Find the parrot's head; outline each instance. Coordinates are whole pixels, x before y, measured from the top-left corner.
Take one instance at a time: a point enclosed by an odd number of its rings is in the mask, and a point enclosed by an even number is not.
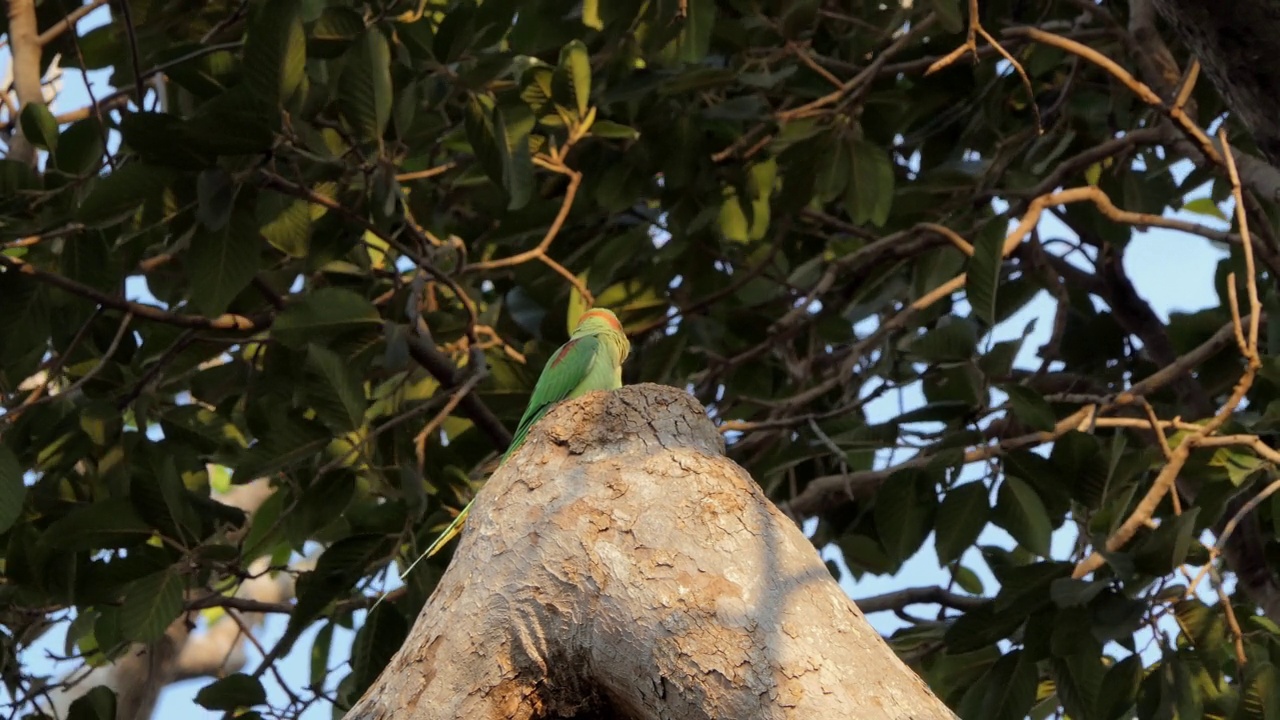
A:
[[[573,334],[574,337],[593,335],[606,339],[615,345],[619,353],[619,362],[624,361],[629,353],[630,345],[622,326],[615,314],[610,310],[602,308],[596,308],[587,311],[581,316]]]

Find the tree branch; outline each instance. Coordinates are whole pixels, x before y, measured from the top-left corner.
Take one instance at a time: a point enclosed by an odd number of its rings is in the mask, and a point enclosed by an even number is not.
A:
[[[78,21],[101,6],[107,5],[110,0],[91,0],[90,2],[71,11],[61,20],[53,24],[38,36],[38,41],[41,48],[48,45],[69,29],[73,29]]]
[[[14,80],[13,84],[18,98],[19,112],[29,104],[45,105],[41,76],[41,60],[42,48],[38,31],[35,0],[10,0],[8,11],[9,25],[8,32],[12,57]],[[34,166],[37,160],[36,149],[24,136],[21,122],[15,117],[15,131],[10,143],[9,158]]]
[[[457,368],[435,345],[412,335],[408,340],[409,355],[438,381],[442,388],[451,391],[458,389],[463,383]],[[459,400],[459,405],[476,426],[489,437],[495,448],[500,451],[505,450],[511,443],[512,435],[477,394],[468,392]]]
[[[214,318],[171,312],[155,306],[130,301],[120,297],[108,294],[55,273],[44,271],[20,259],[0,254],[0,265],[8,270],[23,273],[39,281],[56,287],[104,306],[130,313],[138,317],[179,327],[199,329],[230,330],[249,332],[262,330],[269,326],[273,318],[269,315],[246,316],[226,313]]]
[[[917,604],[936,604],[959,610],[968,611],[977,609],[991,602],[988,598],[956,594],[940,587],[914,587],[857,600],[854,602],[864,614],[901,609],[908,605]]]
[[[876,470],[866,470],[845,474],[822,476],[811,481],[791,500],[780,504],[780,508],[793,517],[804,518],[818,515],[853,499],[868,499],[886,479],[900,470],[927,466],[932,459],[931,454],[922,454],[894,466]],[[1207,341],[1150,376],[1134,384],[1100,409],[1097,414],[1119,405],[1127,405],[1162,388],[1204,362],[1234,342],[1233,323],[1228,323]],[[969,450],[963,458],[966,464],[996,457],[1008,452],[1049,442],[1081,424],[1089,415],[1087,407],[1058,422],[1053,431],[1039,432],[1002,440],[998,443]]]

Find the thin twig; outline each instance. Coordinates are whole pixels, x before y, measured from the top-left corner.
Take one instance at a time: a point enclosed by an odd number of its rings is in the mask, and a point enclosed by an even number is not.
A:
[[[1106,551],[1117,552],[1143,527],[1150,526],[1159,503],[1173,488],[1178,475],[1189,458],[1192,450],[1205,444],[1206,440],[1225,424],[1237,409],[1252,385],[1261,362],[1258,352],[1258,334],[1261,306],[1257,291],[1256,272],[1242,190],[1225,131],[1220,129],[1219,139],[1224,149],[1223,155],[1232,185],[1236,215],[1245,255],[1247,293],[1250,305],[1249,328],[1240,348],[1246,361],[1246,368],[1227,399],[1213,416],[1184,438],[1171,455],[1146,494],[1129,516],[1105,542]],[[1106,562],[1100,552],[1095,551],[1075,566],[1073,577],[1080,578],[1102,567]],[[1245,334],[1241,326],[1243,322],[1236,307],[1232,314],[1232,326],[1238,342]],[[1229,279],[1229,287],[1234,285],[1233,274]],[[1216,554],[1211,552],[1210,564]],[[1229,292],[1229,297],[1234,298],[1234,292]]]
[[[75,24],[82,18],[98,8],[108,4],[109,0],[92,0],[88,3],[78,7],[66,14],[63,19],[51,25],[38,36],[38,42],[42,48],[52,42],[69,29],[73,29]]]

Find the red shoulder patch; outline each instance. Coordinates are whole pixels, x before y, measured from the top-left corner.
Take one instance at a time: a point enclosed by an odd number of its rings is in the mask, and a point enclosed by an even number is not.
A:
[[[574,339],[566,342],[552,360],[551,365],[555,365],[562,361],[565,356],[571,351],[573,347],[577,344],[578,340]]]

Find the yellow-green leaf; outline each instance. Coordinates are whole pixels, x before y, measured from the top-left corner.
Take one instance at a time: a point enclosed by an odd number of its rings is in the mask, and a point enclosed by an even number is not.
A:
[[[746,243],[749,239],[750,224],[740,202],[736,191],[730,188],[725,191],[719,214],[719,226],[721,234],[726,240],[733,242]]]
[[[386,39],[377,28],[368,28],[349,51],[347,63],[342,72],[339,95],[342,101],[339,106],[344,116],[362,140],[371,141],[380,140],[390,117],[394,99],[392,80],[390,73],[391,63],[390,49]]]
[[[48,107],[42,102],[29,102],[23,106],[20,116],[20,124],[23,136],[34,145],[50,151],[56,151],[59,137],[58,124]]]
[[[586,299],[575,285],[571,290],[568,307],[567,322],[567,328],[569,332],[572,332],[581,316],[589,309],[587,305]],[[580,282],[585,286],[588,278],[588,271],[585,270],[577,276]]]

